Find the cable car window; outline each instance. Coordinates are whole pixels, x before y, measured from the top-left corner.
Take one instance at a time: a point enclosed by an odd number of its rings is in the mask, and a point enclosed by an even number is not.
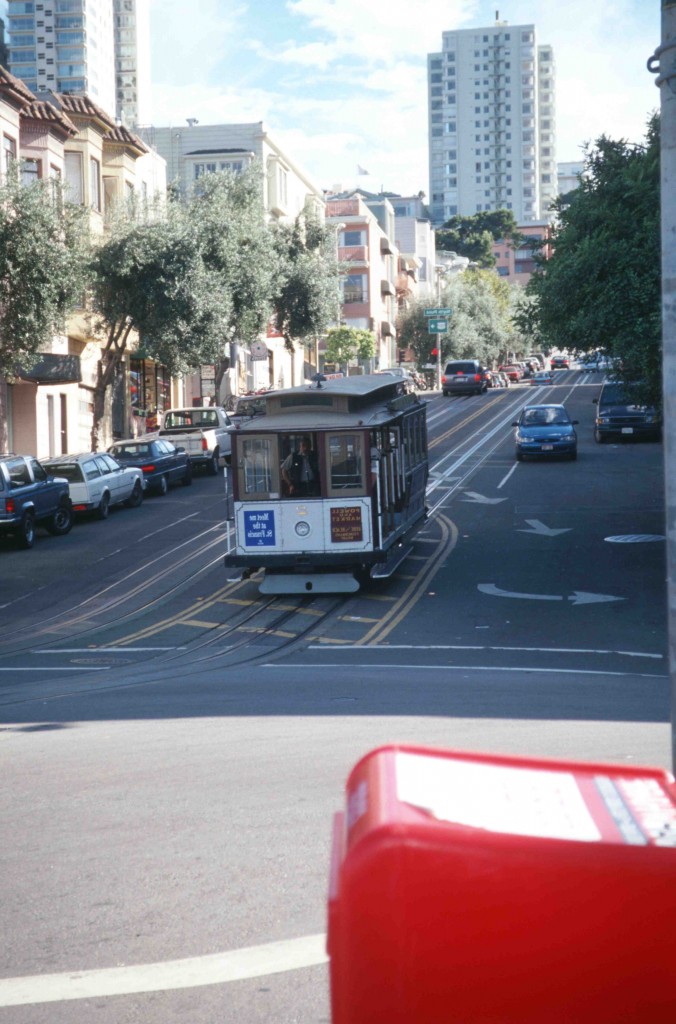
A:
[[[279,498],[279,468],[277,454],[277,438],[259,437],[244,438],[240,436],[237,440],[238,454],[237,460],[238,482],[238,490],[240,499],[266,497]]]
[[[353,494],[358,492],[365,493],[363,445],[363,435],[359,433],[340,433],[328,435],[329,494],[337,496],[347,493]]]

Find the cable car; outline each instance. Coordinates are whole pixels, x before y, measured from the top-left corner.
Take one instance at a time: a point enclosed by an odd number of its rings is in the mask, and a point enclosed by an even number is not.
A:
[[[426,519],[425,493],[428,475],[426,404],[397,377],[380,374],[345,377],[316,375],[311,384],[272,392],[265,399],[265,414],[241,423],[232,435],[232,467],[226,471],[227,519],[234,523],[234,532],[229,531],[225,567],[239,570],[242,577],[264,569],[260,590],[264,594],[355,592],[368,577],[389,577],[410,550],[409,539]]]

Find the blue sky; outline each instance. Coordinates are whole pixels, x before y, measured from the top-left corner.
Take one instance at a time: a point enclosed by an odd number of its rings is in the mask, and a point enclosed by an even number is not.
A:
[[[152,115],[155,125],[184,124],[187,117],[197,117],[202,124],[262,120],[270,133],[321,187],[360,185],[408,194],[428,189],[427,142],[426,54],[440,49],[442,31],[494,24],[496,10],[511,25],[536,23],[539,42],[553,45],[557,71],[557,159],[578,160],[583,143],[603,133],[641,142],[648,113],[659,106],[659,93],[645,63],[660,41],[660,0],[414,0],[193,0],[150,0],[152,47]],[[369,177],[356,177],[357,164],[369,171]]]

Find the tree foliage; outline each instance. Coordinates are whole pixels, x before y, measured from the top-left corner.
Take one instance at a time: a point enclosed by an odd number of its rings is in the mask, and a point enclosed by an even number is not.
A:
[[[375,353],[375,339],[373,333],[367,330],[342,325],[328,330],[326,337],[326,344],[325,357],[327,361],[346,367],[355,359],[367,360],[373,357]]]
[[[340,307],[339,270],[336,258],[336,242],[334,230],[319,223],[316,216],[308,211],[298,216],[292,225],[275,225],[274,239],[278,270],[273,303],[276,326],[284,338],[287,350],[294,352],[296,338],[301,341],[324,333],[329,324],[338,320]]]
[[[518,245],[520,238],[513,212],[505,209],[491,211],[484,211],[468,216],[453,216],[436,233],[437,250],[453,251],[479,264],[483,268],[489,268],[495,265],[493,250],[493,243],[500,239],[510,240],[513,245]]]
[[[529,294],[537,297],[539,325],[552,346],[580,353],[599,350],[616,360],[625,379],[645,382],[645,396],[658,404],[661,396],[661,332],[659,123],[656,115],[649,120],[645,145],[634,145],[602,136],[586,151],[585,170],[578,188],[555,202],[559,223],[554,233],[552,258],[545,262],[540,259],[538,272],[528,285]]]
[[[11,169],[0,186],[0,375],[12,377],[19,364],[28,370],[34,364],[40,351],[51,347],[52,336],[63,331],[66,315],[81,298],[85,283],[88,252],[85,218],[83,208],[65,202],[57,182],[39,181],[29,185],[21,184],[17,167]]]
[[[418,366],[434,363],[437,359],[431,355],[434,348],[440,349],[442,362],[451,358],[478,358],[488,365],[503,359],[510,343],[512,327],[510,316],[511,306],[509,286],[492,272],[476,270],[454,275],[447,283],[440,296],[440,305],[451,309],[446,334],[429,335],[429,319],[424,316],[424,304],[419,302],[401,314],[398,323],[398,346],[412,349]]]
[[[104,337],[94,393],[93,449],[97,446],[106,393],[131,342],[137,338],[145,354],[166,366],[172,374],[189,371],[204,363],[217,363],[224,353],[226,343],[233,339],[252,340],[264,329],[270,313],[276,258],[265,224],[257,177],[252,173],[244,175],[209,175],[199,180],[199,189],[184,203],[170,198],[163,217],[143,222],[124,221],[116,223],[109,237],[97,247],[92,263],[92,304]]]

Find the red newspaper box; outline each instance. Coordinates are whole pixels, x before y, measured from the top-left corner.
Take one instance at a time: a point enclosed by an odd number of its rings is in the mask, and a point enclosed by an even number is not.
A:
[[[676,792],[672,775],[657,769],[525,759],[391,745],[371,752],[356,765],[347,782],[345,812],[336,815],[331,868],[328,933],[333,1024],[663,1024],[676,1023]]]

